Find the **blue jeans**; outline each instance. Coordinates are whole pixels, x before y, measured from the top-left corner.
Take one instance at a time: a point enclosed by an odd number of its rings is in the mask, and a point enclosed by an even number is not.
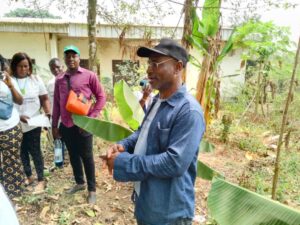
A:
[[[168,225],[192,225],[192,219],[186,218],[182,219],[184,218],[179,218],[181,219],[178,219],[175,221],[169,224],[165,224]],[[142,222],[137,220],[137,225],[149,225],[149,224]]]

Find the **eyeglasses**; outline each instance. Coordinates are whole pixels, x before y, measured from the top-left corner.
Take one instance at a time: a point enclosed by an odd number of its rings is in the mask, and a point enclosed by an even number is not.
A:
[[[148,60],[148,61],[147,64],[148,62],[148,67],[154,68],[158,69],[159,65],[163,64],[169,61],[174,60],[174,61],[176,60],[171,58],[160,62],[154,62],[150,60]]]

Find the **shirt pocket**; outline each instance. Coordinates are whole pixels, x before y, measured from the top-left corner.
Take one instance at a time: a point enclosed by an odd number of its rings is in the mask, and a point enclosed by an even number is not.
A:
[[[170,128],[162,128],[159,122],[158,122],[157,126],[158,132],[158,136],[160,152],[165,152],[167,149],[169,142],[169,138]]]

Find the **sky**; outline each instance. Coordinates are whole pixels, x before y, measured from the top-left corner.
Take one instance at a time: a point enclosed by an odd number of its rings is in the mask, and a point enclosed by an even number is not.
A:
[[[274,9],[267,11],[262,10],[262,21],[273,21],[277,25],[282,26],[286,26],[290,27],[291,31],[291,38],[294,42],[298,42],[299,37],[300,35],[300,0],[289,0],[295,3],[299,4],[296,8],[291,8],[286,10],[282,9]],[[166,25],[176,26],[178,22],[178,18],[180,17],[182,5],[172,3],[172,5],[174,8],[174,15],[169,16],[164,20],[163,24]],[[1,7],[0,16],[2,16],[6,13],[10,11],[11,9],[23,7],[23,4],[21,0],[15,1],[9,5],[8,2],[10,0],[1,0]],[[71,18],[66,17],[66,14],[60,12],[53,8],[50,8],[50,12],[56,15],[59,15],[68,20]],[[78,15],[76,19],[85,21],[86,16],[82,15]],[[183,0],[175,0],[178,2],[183,2]],[[39,0],[41,2],[48,0]],[[180,25],[183,21],[182,17]],[[168,2],[167,0],[163,2]],[[200,3],[204,1],[202,0]],[[169,5],[171,4],[169,1]],[[128,0],[131,1],[133,0]]]

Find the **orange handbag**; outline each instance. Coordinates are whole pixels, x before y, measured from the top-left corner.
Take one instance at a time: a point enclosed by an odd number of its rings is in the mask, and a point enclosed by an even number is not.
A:
[[[87,115],[91,107],[92,103],[93,102],[89,101],[81,92],[78,96],[71,88],[70,83],[70,78],[66,78],[68,82],[69,93],[66,105],[66,110],[71,113],[73,113],[79,115]]]

